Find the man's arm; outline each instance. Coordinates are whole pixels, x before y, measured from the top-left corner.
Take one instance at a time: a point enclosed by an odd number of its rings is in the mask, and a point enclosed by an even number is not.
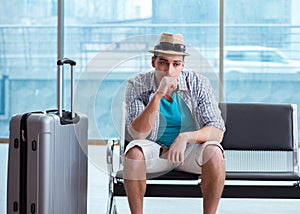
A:
[[[198,144],[209,141],[218,141],[220,144],[223,138],[224,132],[220,129],[213,126],[206,126],[196,131],[188,132],[186,132],[179,134],[186,138],[188,142]]]
[[[160,101],[163,96],[168,97],[173,93],[177,86],[177,81],[174,77],[164,76],[161,80],[158,88],[157,91],[152,98],[145,108],[132,122],[129,129],[131,136],[135,139],[145,139],[150,133],[152,129],[159,111]]]
[[[220,143],[222,141],[224,132],[220,129],[217,128],[213,126],[206,126],[196,131],[180,133],[171,146],[168,153],[167,159],[172,162],[178,162],[182,164],[183,164],[184,160],[184,152],[186,148],[187,143],[201,144],[202,143],[209,141],[216,141]]]
[[[155,120],[158,114],[159,110],[160,101],[164,94],[160,92],[156,92],[151,100],[140,115],[136,117],[130,125],[129,131],[130,131],[131,136],[135,139],[145,139],[150,133],[155,122]]]

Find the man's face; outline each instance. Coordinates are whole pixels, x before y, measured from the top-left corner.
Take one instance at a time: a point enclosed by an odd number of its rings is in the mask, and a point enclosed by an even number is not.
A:
[[[152,59],[152,65],[155,69],[155,75],[157,83],[158,84],[159,84],[161,79],[165,76],[170,76],[176,78],[177,80],[184,66],[184,57],[180,55],[175,55],[163,54],[159,53],[157,56],[153,56]]]

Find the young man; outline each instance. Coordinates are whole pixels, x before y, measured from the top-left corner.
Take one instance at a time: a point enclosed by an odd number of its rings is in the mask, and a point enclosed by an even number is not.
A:
[[[224,123],[219,110],[209,81],[204,77],[193,72],[184,70],[184,57],[189,55],[185,50],[184,40],[182,34],[175,34],[161,33],[159,43],[149,52],[153,53],[152,64],[154,71],[138,75],[129,81],[126,90],[126,122],[128,130],[133,139],[126,148],[124,162],[124,182],[131,212],[137,214],[143,212],[143,199],[146,188],[146,173],[165,173],[173,169],[193,173],[201,173],[201,188],[203,195],[203,214],[215,213],[223,190],[225,175],[223,149],[220,144],[225,130]]]

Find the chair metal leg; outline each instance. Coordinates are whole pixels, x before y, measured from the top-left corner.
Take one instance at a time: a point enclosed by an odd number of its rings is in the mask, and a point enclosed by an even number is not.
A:
[[[117,141],[117,139],[109,139],[107,143],[106,153],[107,157],[107,169],[109,173],[108,182],[108,195],[107,210],[106,214],[117,214],[116,203],[115,204],[114,193],[114,177],[113,163],[114,147]]]
[[[118,212],[117,213],[117,208],[114,197],[111,195],[110,195],[108,200],[107,209],[107,214],[117,214]]]
[[[113,213],[112,211],[113,214],[118,214],[117,209],[117,207],[114,199],[113,206],[113,211],[112,209]]]
[[[110,214],[117,214],[117,210],[115,201],[114,197],[113,188],[114,182],[113,184],[114,180],[114,177],[110,175],[109,177],[108,192],[108,197],[107,208],[107,212],[105,213]]]
[[[111,193],[108,197],[107,210],[106,214],[107,213],[108,214],[112,214],[113,213],[112,210],[113,212],[114,199]]]

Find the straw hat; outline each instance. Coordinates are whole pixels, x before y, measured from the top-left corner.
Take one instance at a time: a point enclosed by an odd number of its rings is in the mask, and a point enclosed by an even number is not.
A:
[[[184,39],[182,35],[181,34],[177,34],[161,33],[159,40],[159,44],[156,45],[153,50],[149,50],[148,52],[153,53],[162,53],[174,55],[181,55],[186,56],[190,55],[189,53],[185,52],[186,47],[184,43]]]

